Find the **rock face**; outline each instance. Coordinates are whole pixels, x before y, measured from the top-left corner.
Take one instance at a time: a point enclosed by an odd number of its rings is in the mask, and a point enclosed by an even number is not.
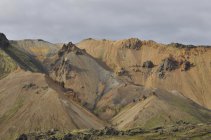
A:
[[[164,59],[160,65],[158,70],[159,72],[164,71],[171,71],[177,69],[178,65],[178,62],[172,58],[167,58],[165,59]]]
[[[65,43],[62,48],[58,53],[59,58],[60,57],[66,53],[74,52],[76,55],[82,55],[83,53],[84,52],[80,49],[76,47],[76,45],[71,42],[70,42],[66,45]]]
[[[182,71],[186,71],[190,69],[191,67],[191,63],[189,61],[185,61],[184,63],[183,61],[182,67]]]
[[[151,61],[148,61],[144,62],[142,67],[147,68],[153,68],[154,66],[153,62]]]
[[[140,41],[138,38],[132,38],[130,39],[129,39],[123,42],[123,47],[125,48],[132,49],[136,49],[136,50],[140,49],[140,48],[142,45],[141,39]]]
[[[56,64],[55,64],[50,72],[50,76],[56,81],[59,82],[64,88],[64,82],[65,84],[66,80],[70,78],[72,67],[69,60],[65,60],[67,59],[65,58],[58,60]]]
[[[169,72],[174,70],[178,68],[179,65],[177,61],[175,60],[173,60],[175,59],[170,57],[165,59],[164,59],[160,65],[158,69],[158,75],[160,79],[164,78],[165,76],[165,72],[168,71]]]
[[[9,42],[5,35],[2,33],[0,33],[0,48],[8,47],[9,46]]]

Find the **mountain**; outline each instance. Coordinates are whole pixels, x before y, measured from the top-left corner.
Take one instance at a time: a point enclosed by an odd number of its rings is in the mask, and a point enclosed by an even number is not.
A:
[[[185,96],[191,99],[201,105],[207,108],[211,109],[211,93],[210,95],[211,87],[208,85],[211,85],[211,79],[209,78],[211,75],[211,47],[207,46],[202,46],[184,45],[176,43],[168,44],[168,45],[157,43],[153,41],[142,41],[138,39],[132,38],[133,39],[120,40],[116,41],[87,39],[82,41],[77,44],[78,47],[86,50],[88,54],[92,55],[94,58],[98,59],[106,64],[110,68],[115,72],[119,72],[119,68],[123,68],[127,73],[127,75],[120,77],[136,84],[143,85],[146,87],[159,88],[169,90],[176,90]],[[143,63],[151,61],[154,65],[151,67],[143,67]],[[134,46],[136,47],[129,47]]]
[[[166,45],[157,43],[153,41],[144,41],[134,38],[116,41],[104,40],[87,39],[75,44],[70,42],[67,44],[54,44],[40,39],[36,40],[32,40],[28,39],[24,40],[12,41],[8,40],[4,34],[0,34],[0,124],[0,138],[7,139],[15,139],[21,134],[26,133],[28,134],[43,133],[49,130],[58,130],[63,133],[73,131],[80,131],[93,128],[98,130],[110,125],[119,131],[124,130],[137,128],[152,129],[158,127],[165,127],[169,125],[176,125],[180,122],[196,125],[201,123],[205,124],[211,122],[211,113],[209,101],[211,97],[209,85],[211,81],[209,77],[211,69],[210,65],[211,49],[209,46],[202,46],[184,45],[175,43]]]

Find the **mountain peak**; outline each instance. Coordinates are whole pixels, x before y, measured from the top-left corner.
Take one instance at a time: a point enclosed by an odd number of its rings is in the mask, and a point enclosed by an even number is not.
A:
[[[9,41],[5,35],[6,34],[0,33],[0,47],[3,47],[1,48],[9,46]]]

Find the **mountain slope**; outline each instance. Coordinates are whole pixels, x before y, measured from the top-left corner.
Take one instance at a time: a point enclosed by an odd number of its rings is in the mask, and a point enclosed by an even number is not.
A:
[[[211,122],[211,111],[205,108],[210,108],[210,77],[211,72],[210,68],[211,50],[208,46],[186,46],[179,44],[168,44],[170,45],[159,44],[152,41],[144,41],[134,38],[116,41],[87,39],[75,45],[71,42],[63,45],[59,44],[54,44],[41,40],[8,41],[5,35],[0,34],[0,117],[0,138],[9,139],[13,139],[22,133],[44,132],[53,128],[65,132],[76,129],[83,129],[92,128],[99,129],[107,125],[112,125],[119,129],[125,129],[138,127],[149,128],[170,125],[174,125],[180,123],[207,123]]]
[[[73,90],[75,94],[74,95],[75,97],[79,99],[81,103],[90,109],[94,109],[96,104],[103,94],[119,84],[118,80],[117,80],[111,72],[104,69],[101,65],[85,52],[84,51],[77,48],[74,44],[70,43],[68,44],[63,46],[61,50],[59,51],[57,60],[55,62],[50,73],[50,77],[61,84],[63,86],[68,89],[68,88]]]
[[[183,95],[191,99],[207,108],[211,109],[211,101],[210,103],[211,95],[210,93],[211,89],[211,79],[208,77],[211,77],[211,47],[207,46],[187,46],[180,44],[171,44],[167,45],[161,44],[151,41],[143,41],[135,39],[117,40],[119,41],[100,40],[89,39],[79,42],[77,45],[79,48],[84,49],[91,55],[97,59],[101,60],[115,72],[119,72],[118,68],[123,68],[127,72],[126,76],[119,77],[124,79],[129,80],[134,83],[148,87],[152,87],[164,89],[169,90],[176,90],[180,91]],[[146,61],[151,61],[155,66],[148,68],[141,67]],[[163,69],[162,66],[165,62],[165,66],[172,68],[173,69]]]
[[[42,62],[48,57],[50,57],[56,54],[57,54],[57,53],[61,47],[61,45],[59,44],[53,44],[46,41],[40,39],[36,40],[35,40],[25,39],[27,40],[10,41],[11,46],[13,46],[33,56],[38,60]]]
[[[16,70],[17,69],[17,65],[16,65],[15,61],[12,60],[4,51],[0,49],[0,79],[6,76],[10,73]]]
[[[143,99],[132,103],[127,106],[119,113],[112,119],[112,123],[118,127],[116,128],[122,129],[126,129],[138,127],[143,126],[141,127],[148,128],[153,128],[161,126],[163,126],[171,124],[175,124],[182,121],[182,122],[187,123],[206,123],[211,121],[211,111],[203,108],[192,101],[183,96],[179,93],[174,91],[171,93],[161,90],[158,89],[152,92],[155,94],[148,95]]]
[[[14,139],[11,137],[16,137],[18,134],[26,132],[45,131],[52,129],[52,128],[62,130],[62,131],[75,129],[94,128],[101,128],[105,124],[98,119],[88,111],[73,101],[72,99],[65,96],[63,91],[59,92],[50,87],[56,87],[55,85],[51,85],[43,74],[19,71],[11,74],[5,78],[0,81],[1,88],[0,93],[0,134],[1,138]]]

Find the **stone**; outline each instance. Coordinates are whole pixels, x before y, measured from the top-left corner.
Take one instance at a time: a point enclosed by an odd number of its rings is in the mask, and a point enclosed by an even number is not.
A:
[[[119,134],[119,132],[115,129],[111,127],[106,127],[102,130],[104,135],[106,135],[115,136]]]
[[[189,61],[185,61],[184,63],[183,61],[182,67],[182,71],[186,71],[190,69],[191,67],[191,63]]]
[[[59,50],[58,55],[60,57],[61,57],[66,53],[73,52],[77,55],[81,55],[85,52],[83,50],[79,49],[76,45],[71,42],[67,43],[69,44],[64,44],[62,48],[62,49]]]
[[[175,58],[169,57],[165,59],[164,59],[160,65],[159,66],[158,70],[157,70],[159,78],[162,79],[165,77],[165,74],[167,70],[169,72],[177,69],[179,65],[177,61],[175,60],[173,59]]]
[[[174,70],[178,68],[178,62],[172,58],[167,58],[163,60],[159,68],[159,71],[163,71],[162,70],[166,71],[170,71]]]
[[[69,134],[64,135],[63,140],[72,140],[73,136],[73,135],[69,133]]]
[[[145,61],[142,66],[142,67],[147,68],[153,68],[154,66],[153,62],[151,61]]]
[[[26,134],[22,134],[19,136],[20,137],[15,140],[27,140],[28,139]]]

